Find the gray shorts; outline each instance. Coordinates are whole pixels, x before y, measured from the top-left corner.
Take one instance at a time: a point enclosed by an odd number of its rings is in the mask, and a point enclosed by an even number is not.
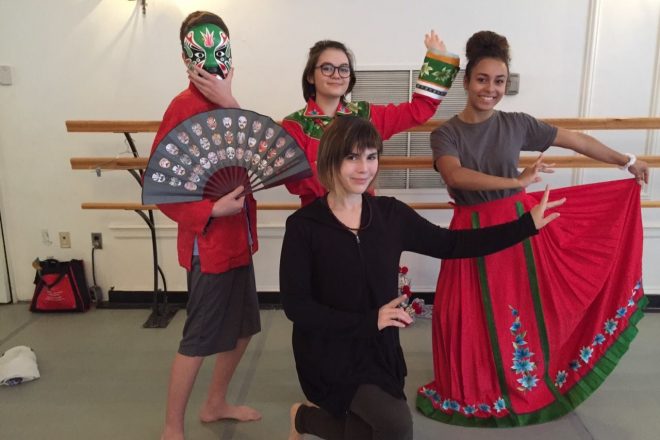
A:
[[[192,257],[192,269],[188,274],[188,289],[187,316],[178,352],[187,356],[207,356],[221,352],[232,351],[236,346],[237,340],[254,335],[261,330],[258,299],[256,289],[253,265],[236,268],[220,274],[202,274],[198,255]]]

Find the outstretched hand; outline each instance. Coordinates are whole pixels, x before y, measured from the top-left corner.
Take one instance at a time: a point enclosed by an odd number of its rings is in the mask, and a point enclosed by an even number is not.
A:
[[[211,216],[214,217],[220,217],[232,215],[239,213],[243,209],[245,196],[241,195],[245,188],[241,185],[219,199],[213,205]]]
[[[424,41],[426,48],[430,51],[443,52],[447,52],[446,46],[442,39],[436,34],[434,30],[431,30],[431,32],[425,35]]]
[[[517,178],[520,184],[520,188],[525,188],[531,184],[543,181],[539,173],[554,173],[554,170],[551,168],[556,164],[547,164],[543,162],[543,154],[540,154],[533,164],[523,170],[523,171]]]
[[[550,190],[548,186],[546,186],[545,191],[540,203],[531,208],[530,213],[533,219],[536,229],[539,230],[560,216],[561,215],[557,212],[552,213],[546,217],[544,217],[546,209],[554,208],[563,204],[566,200],[566,198],[550,202],[548,202]]]
[[[188,78],[207,99],[219,106],[227,108],[236,108],[240,106],[232,94],[232,82],[235,68],[231,68],[226,78],[221,79],[197,66],[191,65],[188,71]]]
[[[379,309],[378,316],[378,329],[381,330],[387,327],[391,326],[403,328],[412,323],[413,319],[403,308],[399,307],[407,298],[406,295],[402,295],[384,305]]]

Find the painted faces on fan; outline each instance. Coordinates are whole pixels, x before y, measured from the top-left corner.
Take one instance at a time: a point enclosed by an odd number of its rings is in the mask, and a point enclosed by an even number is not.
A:
[[[378,172],[378,151],[375,147],[371,148],[367,147],[360,152],[358,148],[354,148],[353,151],[344,158],[338,171],[334,176],[334,190],[343,192],[347,194],[361,194],[366,192]]]
[[[508,70],[506,65],[503,61],[493,58],[484,58],[477,63],[472,70],[469,78],[464,78],[464,87],[467,92],[468,98],[468,106],[472,107],[476,112],[492,112],[494,108],[504,95],[508,76]]]
[[[232,63],[231,56],[230,40],[226,32],[220,27],[214,24],[201,24],[191,28],[185,37],[183,43],[184,58],[187,65],[194,65],[202,68],[208,72],[224,78],[228,75]]]
[[[346,94],[350,81],[350,67],[349,60],[346,54],[341,50],[333,48],[328,48],[323,51],[319,57],[312,76],[307,78],[310,83],[314,84],[316,97],[333,98],[340,98]]]

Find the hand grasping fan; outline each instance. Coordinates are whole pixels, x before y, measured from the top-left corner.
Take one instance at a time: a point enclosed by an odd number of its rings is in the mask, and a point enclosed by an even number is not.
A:
[[[245,188],[243,194],[249,193],[312,176],[310,165],[302,149],[284,129],[270,118],[252,111],[240,109],[218,109],[194,115],[181,123],[169,132],[157,146],[150,158],[145,173],[141,200],[145,204],[161,204],[197,201],[204,199],[218,199],[242,184]]]

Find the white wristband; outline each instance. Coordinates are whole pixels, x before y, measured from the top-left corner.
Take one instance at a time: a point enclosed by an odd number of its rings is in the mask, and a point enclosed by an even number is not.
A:
[[[637,159],[635,155],[628,153],[622,153],[625,154],[629,158],[628,162],[624,165],[619,167],[620,169],[624,171],[628,171],[629,167],[633,166],[635,164],[636,160]]]

